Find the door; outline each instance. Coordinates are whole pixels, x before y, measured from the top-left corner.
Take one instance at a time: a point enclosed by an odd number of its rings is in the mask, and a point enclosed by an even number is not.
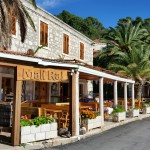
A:
[[[13,98],[13,78],[2,77],[2,83],[1,96],[1,100],[6,101],[11,101]],[[11,96],[9,99],[8,95]]]
[[[68,102],[69,98],[69,84],[67,83],[61,83],[61,94],[62,102]]]
[[[40,102],[47,102],[48,100],[47,99],[48,87],[46,82],[35,82],[35,98],[36,100],[40,100]]]

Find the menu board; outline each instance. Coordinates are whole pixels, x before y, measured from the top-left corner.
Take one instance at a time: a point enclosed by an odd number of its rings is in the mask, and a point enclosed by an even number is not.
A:
[[[8,103],[4,102],[6,103],[0,103],[0,126],[5,127],[11,127],[12,125],[12,103]]]

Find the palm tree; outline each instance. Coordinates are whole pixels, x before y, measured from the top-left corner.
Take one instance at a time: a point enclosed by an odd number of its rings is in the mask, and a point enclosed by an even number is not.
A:
[[[111,28],[109,34],[107,38],[109,41],[107,46],[104,50],[100,52],[99,57],[100,66],[104,64],[106,65],[106,68],[110,69],[122,75],[128,76],[134,79],[138,87],[137,98],[140,99],[141,95],[142,85],[150,79],[150,52],[150,48],[146,42],[145,43],[146,39],[149,35],[146,29],[142,28],[138,22],[138,24],[134,26],[131,21],[130,19],[129,21],[125,22],[121,24],[121,23],[115,28]]]
[[[110,28],[110,32],[109,33],[106,37],[109,41],[109,45],[114,47],[115,49],[117,48],[122,51],[130,51],[132,48],[132,46],[137,45],[137,44],[142,42],[144,43],[143,39],[145,39],[145,37],[149,36],[149,34],[147,30],[143,28],[141,28],[141,24],[140,22],[136,25],[135,26],[133,25],[131,20],[127,20],[127,22],[118,24],[119,25],[115,28]]]
[[[6,49],[10,46],[11,42],[11,29],[12,15],[15,16],[18,22],[20,29],[21,42],[24,42],[26,36],[27,30],[27,20],[35,31],[35,29],[34,22],[32,20],[30,16],[25,8],[26,7],[22,4],[21,0],[0,0],[0,47],[4,49]],[[30,0],[30,1],[35,8],[36,8],[36,4],[35,0]]]
[[[136,98],[140,100],[141,99],[142,87],[146,82],[149,82],[150,76],[150,46],[148,45],[146,46],[140,45],[137,47],[132,48],[132,51],[128,52],[121,52],[121,51],[117,53],[116,57],[114,57],[115,63],[109,64],[108,68],[113,70],[119,74],[127,76],[135,80],[135,84],[137,85],[137,94]]]

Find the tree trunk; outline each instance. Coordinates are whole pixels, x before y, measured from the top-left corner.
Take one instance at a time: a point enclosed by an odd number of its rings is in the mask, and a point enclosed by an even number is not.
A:
[[[139,84],[137,88],[137,92],[136,97],[138,100],[141,100],[142,96],[141,98],[142,94],[142,84]]]

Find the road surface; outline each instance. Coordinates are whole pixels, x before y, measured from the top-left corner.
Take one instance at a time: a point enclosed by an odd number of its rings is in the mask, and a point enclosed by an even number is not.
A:
[[[150,118],[147,118],[142,120],[133,122],[128,124],[111,129],[102,133],[85,139],[78,142],[62,146],[45,149],[48,150],[150,150]]]

